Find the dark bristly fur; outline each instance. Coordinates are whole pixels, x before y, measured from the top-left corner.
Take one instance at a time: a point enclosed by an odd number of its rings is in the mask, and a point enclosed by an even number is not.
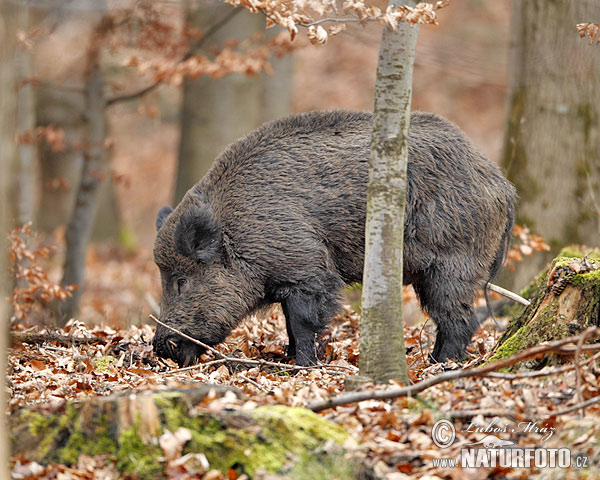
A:
[[[243,318],[265,305],[281,302],[290,341],[289,354],[296,354],[298,365],[315,363],[314,337],[339,309],[340,291],[346,284],[362,281],[364,250],[364,228],[372,114],[331,110],[295,115],[267,124],[227,148],[215,161],[209,173],[188,192],[173,212],[163,208],[158,215],[154,258],[161,271],[163,293],[161,320],[210,345],[219,344]],[[502,175],[499,168],[477,151],[459,128],[435,114],[415,112],[411,117],[404,255],[404,283],[413,285],[423,308],[439,327],[432,358],[439,361],[462,356],[478,324],[473,309],[474,291],[484,285],[501,267],[513,225],[516,194],[514,188]],[[159,326],[153,343],[156,353],[185,365],[195,361],[202,349]]]

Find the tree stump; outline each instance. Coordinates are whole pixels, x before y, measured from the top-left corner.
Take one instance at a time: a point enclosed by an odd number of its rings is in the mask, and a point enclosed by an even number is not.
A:
[[[592,326],[600,326],[600,250],[572,246],[563,249],[551,263],[549,267],[539,274],[533,282],[521,292],[521,296],[530,299],[531,304],[513,318],[508,328],[497,344],[497,350],[489,361],[494,361],[509,357],[521,351],[548,341],[555,340],[578,334]],[[555,363],[554,356],[550,355],[542,359],[529,362],[527,366],[531,368],[538,368],[550,363]]]
[[[241,395],[236,389],[215,385],[202,385],[188,389],[126,393],[66,404],[60,412],[50,413],[42,408],[22,408],[14,412],[9,419],[12,453],[42,464],[54,462],[67,465],[76,464],[80,455],[107,455],[121,473],[138,478],[164,478],[168,460],[163,443],[159,440],[167,431],[175,434],[183,427],[186,431],[178,457],[188,454],[203,454],[208,462],[208,468],[227,472],[232,468],[239,475],[244,473],[254,478],[257,472],[276,473],[284,472],[291,478],[302,478],[306,472],[316,472],[320,469],[337,470],[338,478],[355,478],[351,465],[340,457],[343,452],[341,446],[348,436],[343,428],[305,409],[278,405],[264,406],[246,410],[230,410],[224,408],[217,412],[199,408],[208,404],[207,396],[212,389],[219,395]]]

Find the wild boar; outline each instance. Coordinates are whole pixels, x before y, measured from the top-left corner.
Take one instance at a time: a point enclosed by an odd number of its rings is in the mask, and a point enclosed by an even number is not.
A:
[[[286,319],[290,355],[296,355],[297,365],[315,364],[315,336],[340,308],[340,293],[345,285],[363,281],[364,231],[372,120],[370,112],[326,111],[293,115],[267,124],[230,145],[215,161],[207,175],[188,191],[175,210],[166,206],[158,213],[154,258],[161,274],[163,293],[160,318],[167,324],[207,344],[218,345],[243,318],[267,305],[280,302]],[[422,306],[438,326],[432,357],[437,361],[461,358],[478,324],[473,310],[474,291],[488,282],[501,268],[513,227],[516,196],[514,187],[504,178],[498,166],[486,159],[457,126],[435,114],[416,112],[411,115],[404,242],[404,283],[413,285]],[[156,354],[176,360],[181,365],[191,365],[204,349],[159,325],[153,343]]]

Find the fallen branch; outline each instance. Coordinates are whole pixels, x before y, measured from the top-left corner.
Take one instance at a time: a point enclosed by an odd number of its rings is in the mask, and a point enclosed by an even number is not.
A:
[[[488,287],[490,290],[495,292],[508,298],[525,306],[529,306],[531,302],[515,293],[494,284],[488,282]]]
[[[509,373],[492,372],[487,376],[490,378],[495,378],[508,380],[537,378],[542,377],[551,376],[566,372],[577,368],[577,364],[569,364],[554,369],[530,372],[522,372],[513,374]],[[578,365],[583,366],[595,360],[600,358],[600,352],[597,353],[587,359]],[[570,353],[570,351],[565,351],[565,347],[561,347],[558,353]]]
[[[582,409],[582,411],[587,407],[600,402],[600,395],[587,400],[581,403],[576,404],[572,406],[551,414],[548,418],[550,418],[563,415],[577,410]]]
[[[62,335],[55,333],[46,333],[42,334],[25,332],[10,332],[11,343],[19,343],[38,344],[42,345],[49,342],[56,342],[63,346],[78,345],[94,343],[104,343],[104,339],[97,337],[74,337]]]
[[[384,400],[416,394],[441,383],[468,377],[475,378],[482,377],[493,371],[514,365],[528,358],[536,357],[549,352],[560,352],[560,347],[580,340],[581,336],[570,337],[528,349],[512,357],[484,366],[470,370],[461,369],[443,373],[413,385],[399,388],[379,389],[357,392],[349,392],[320,401],[312,402],[306,407],[316,412],[330,408],[371,399]],[[589,327],[582,335],[589,336],[598,332],[598,327]]]
[[[444,414],[448,419],[457,419],[455,420],[470,419],[480,415],[484,417],[504,417],[514,419],[515,415],[514,411],[506,410],[491,409],[483,410],[476,410],[449,411]]]
[[[150,314],[149,317],[158,324],[170,330],[184,338],[206,349],[216,355],[221,359],[227,362],[258,366],[260,367],[267,366],[279,368],[286,370],[297,371],[303,370],[326,369],[331,368],[349,370],[355,372],[358,370],[346,366],[321,364],[313,366],[301,366],[285,364],[277,362],[272,362],[263,360],[245,359],[228,356],[211,346],[184,333],[175,328],[168,325],[157,319],[154,315]],[[198,368],[202,368],[204,364],[199,364],[199,365],[188,367],[189,369]]]

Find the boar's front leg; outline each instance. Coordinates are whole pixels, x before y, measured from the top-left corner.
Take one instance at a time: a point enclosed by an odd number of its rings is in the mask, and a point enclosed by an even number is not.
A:
[[[287,356],[292,357],[296,357],[296,344],[294,335],[292,327],[290,320],[290,316],[289,311],[286,306],[284,301],[282,305],[283,312],[286,320],[286,328],[288,336],[289,341],[287,351]]]
[[[286,325],[289,337],[289,342],[288,355],[296,354],[296,364],[303,366],[315,365],[317,362],[315,348],[315,336],[324,326],[328,320],[323,309],[324,303],[328,304],[327,297],[316,294],[312,294],[297,290],[293,290],[287,294],[285,298],[281,301],[283,311],[286,318]]]

